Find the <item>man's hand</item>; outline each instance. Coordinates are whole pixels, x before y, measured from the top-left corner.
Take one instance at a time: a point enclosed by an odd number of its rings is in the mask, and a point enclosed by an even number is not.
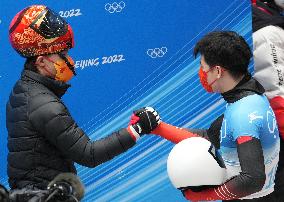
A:
[[[161,122],[159,114],[151,107],[144,107],[133,112],[129,125],[127,129],[131,134],[132,135],[134,135],[137,140],[141,135],[151,133],[160,123]]]

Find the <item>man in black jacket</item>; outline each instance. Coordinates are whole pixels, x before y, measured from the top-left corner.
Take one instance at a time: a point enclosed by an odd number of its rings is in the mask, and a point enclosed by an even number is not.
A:
[[[45,189],[50,181],[56,176],[61,173],[66,172],[76,173],[74,162],[89,167],[94,167],[113,158],[132,147],[141,134],[150,133],[157,125],[157,116],[148,115],[147,110],[153,110],[148,108],[141,112],[143,117],[136,124],[131,125],[127,128],[116,131],[107,137],[96,141],[91,141],[85,133],[80,129],[71,116],[68,110],[62,101],[61,98],[70,86],[66,83],[75,75],[74,62],[68,54],[68,50],[74,46],[73,32],[71,28],[64,19],[45,6],[41,5],[33,5],[22,10],[15,16],[10,25],[9,34],[10,41],[14,49],[22,56],[26,58],[25,67],[21,77],[15,85],[10,95],[6,110],[6,124],[8,132],[8,168],[9,184],[12,189]]]

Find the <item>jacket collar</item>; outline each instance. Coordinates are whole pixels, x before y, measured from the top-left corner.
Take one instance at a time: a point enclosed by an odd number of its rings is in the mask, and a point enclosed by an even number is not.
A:
[[[253,78],[252,78],[250,74],[248,74],[244,76],[244,77],[233,89],[221,94],[225,101],[229,103],[232,103],[237,101],[247,96],[255,94],[262,94],[266,91],[265,90],[261,84],[256,80]]]
[[[35,82],[39,83],[45,86],[50,90],[57,96],[60,98],[64,95],[67,90],[71,85],[68,84],[61,81],[58,81],[42,75],[38,73],[34,72],[30,70],[23,70],[21,78],[24,80],[31,80]]]

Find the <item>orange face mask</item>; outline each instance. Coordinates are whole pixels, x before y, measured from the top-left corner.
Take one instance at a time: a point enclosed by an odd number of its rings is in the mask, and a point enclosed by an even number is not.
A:
[[[56,70],[55,80],[66,82],[68,82],[76,74],[74,70],[74,62],[71,57],[67,56],[67,57],[61,54],[57,54],[62,58],[60,60],[54,61],[47,57],[45,58],[49,61],[53,63]]]

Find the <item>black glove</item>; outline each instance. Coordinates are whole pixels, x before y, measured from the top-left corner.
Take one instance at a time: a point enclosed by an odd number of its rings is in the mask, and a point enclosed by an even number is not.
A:
[[[160,121],[160,117],[158,113],[151,107],[145,107],[134,111],[129,124],[129,128],[134,136],[139,137],[144,134],[148,134],[150,133],[159,125]]]

